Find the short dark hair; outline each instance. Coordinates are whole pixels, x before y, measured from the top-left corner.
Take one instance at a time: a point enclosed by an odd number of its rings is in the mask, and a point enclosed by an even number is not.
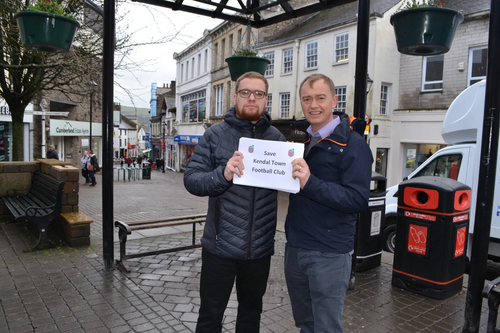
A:
[[[335,86],[332,80],[327,76],[323,74],[311,74],[302,81],[299,88],[299,97],[301,94],[301,90],[303,86],[305,83],[309,84],[310,88],[316,82],[322,79],[325,83],[329,85],[331,91],[333,96],[335,96],[336,95],[335,90]]]
[[[256,79],[261,79],[265,84],[265,90],[266,94],[267,94],[269,87],[269,85],[267,79],[261,74],[257,72],[251,71],[249,72],[247,72],[240,76],[236,81],[236,86],[235,91],[238,91],[239,85],[241,81],[242,80],[247,78]]]

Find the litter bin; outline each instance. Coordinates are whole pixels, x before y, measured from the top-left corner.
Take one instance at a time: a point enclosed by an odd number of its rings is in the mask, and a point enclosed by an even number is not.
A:
[[[376,172],[372,172],[371,185],[370,191],[369,206],[360,216],[360,224],[357,230],[356,272],[364,271],[381,265],[381,260],[383,241],[382,233],[383,229],[383,224],[385,213],[385,196],[387,180],[384,176]]]
[[[435,299],[445,299],[461,291],[465,271],[471,195],[470,187],[454,180],[440,177],[418,177],[404,182],[399,185],[398,205],[396,235],[396,244],[394,256],[392,280],[392,285]]]
[[[143,165],[142,174],[142,178],[145,179],[151,179],[151,164],[148,162],[144,162]]]

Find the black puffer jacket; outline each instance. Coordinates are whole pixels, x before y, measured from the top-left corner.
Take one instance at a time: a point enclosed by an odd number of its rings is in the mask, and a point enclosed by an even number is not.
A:
[[[284,136],[275,128],[271,126],[271,118],[266,112],[255,125],[248,120],[236,117],[234,108],[231,108],[225,116],[223,122],[213,125],[208,129],[200,140],[188,165],[184,177],[184,185],[189,192],[198,196],[209,196],[209,204],[206,223],[201,241],[205,250],[224,258],[247,260],[253,260],[274,254],[274,236],[276,228],[277,210],[277,192],[273,190],[237,185],[227,181],[224,176],[224,170],[227,162],[233,155],[234,151],[238,150],[239,138],[244,137],[278,141],[285,141]]]

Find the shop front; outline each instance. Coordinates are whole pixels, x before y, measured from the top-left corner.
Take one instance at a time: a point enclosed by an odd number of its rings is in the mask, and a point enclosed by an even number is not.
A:
[[[192,155],[202,135],[179,135],[174,137],[174,142],[178,143],[179,150],[179,154],[180,162],[179,160],[180,171],[184,171],[191,158]]]
[[[54,144],[59,154],[59,159],[71,163],[72,166],[79,167],[83,151],[93,149],[100,164],[102,163],[102,123],[92,123],[92,143],[90,148],[90,126],[89,122],[72,121],[52,119],[50,121],[50,144]]]
[[[12,161],[13,155],[12,149],[13,141],[13,130],[11,114],[8,106],[3,99],[0,99],[0,162]],[[33,128],[32,104],[29,104],[25,111],[23,121],[23,151],[24,161],[33,161],[33,137],[31,129]]]

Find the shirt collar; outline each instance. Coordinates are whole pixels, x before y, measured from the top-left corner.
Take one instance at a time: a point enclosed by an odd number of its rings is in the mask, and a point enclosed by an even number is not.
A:
[[[334,115],[334,119],[316,132],[313,132],[311,125],[307,128],[307,132],[312,136],[320,136],[322,140],[323,139],[329,136],[335,129],[340,123],[340,117]]]

